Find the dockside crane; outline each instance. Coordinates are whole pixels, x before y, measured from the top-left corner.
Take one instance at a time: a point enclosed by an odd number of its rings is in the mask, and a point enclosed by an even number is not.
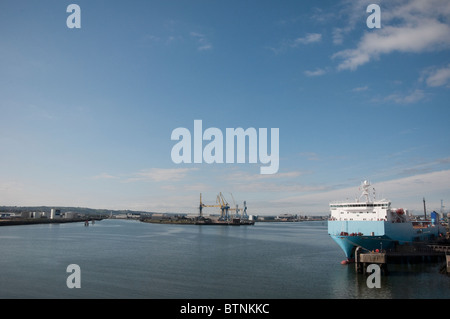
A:
[[[244,219],[248,219],[247,210],[247,205],[245,200],[243,203],[244,207],[243,212],[243,217]]]
[[[229,220],[229,211],[230,207],[228,203],[221,192],[218,194],[217,199],[221,206],[221,220]]]
[[[232,193],[230,193],[232,197],[235,208],[231,208],[228,202],[225,198],[221,192],[216,196],[216,205],[207,205],[202,202],[202,194],[200,193],[199,216],[199,218],[203,218],[203,214],[202,212],[204,207],[216,207],[220,209],[221,215],[219,220],[228,221],[233,218],[239,218],[248,219],[246,201],[244,201],[243,209],[239,208],[238,204],[236,204],[234,197]],[[235,215],[231,216],[230,211],[235,211]],[[243,216],[238,212],[242,211],[242,215]]]
[[[237,218],[240,218],[240,214],[239,213],[240,209],[239,208],[237,203],[236,205],[236,202],[232,193],[230,193],[231,197],[232,197],[233,203],[235,207],[236,208],[230,208],[230,210],[234,210],[235,212],[235,216],[233,217]]]
[[[220,204],[212,205],[207,205],[202,202],[202,195],[200,192],[200,198],[199,213],[199,217],[201,218],[203,217],[202,212],[203,208],[206,207],[217,207],[221,208],[222,206],[219,201],[219,197],[218,195],[215,202]]]
[[[200,192],[200,199],[199,212],[199,216],[201,219],[202,215],[203,204],[202,201],[202,195]]]

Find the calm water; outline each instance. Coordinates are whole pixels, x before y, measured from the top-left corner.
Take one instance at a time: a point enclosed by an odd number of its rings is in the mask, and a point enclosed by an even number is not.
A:
[[[441,263],[390,266],[390,276],[383,276],[380,289],[366,287],[366,276],[354,274],[354,267],[339,265],[344,255],[327,234],[326,222],[280,223],[258,223],[253,226],[232,227],[179,225],[159,225],[123,220],[103,220],[87,227],[82,223],[0,227],[0,298],[227,298],[237,299],[244,298],[408,298],[450,298],[450,277],[438,273]],[[81,289],[68,289],[66,279],[71,274],[65,271],[69,264],[78,264],[81,269]]]

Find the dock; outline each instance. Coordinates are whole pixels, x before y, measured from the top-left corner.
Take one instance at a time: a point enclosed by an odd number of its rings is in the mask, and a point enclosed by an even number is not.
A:
[[[446,255],[446,270],[447,274],[450,274],[450,255]]]
[[[237,226],[254,225],[255,223],[253,220],[235,218],[231,220],[220,220],[216,218],[212,219],[213,218],[181,218],[175,217],[177,218],[160,218],[156,219],[152,218],[140,218],[139,220],[142,222],[159,224],[190,225],[209,225],[230,226]]]
[[[222,193],[219,193],[216,198],[216,204],[207,205],[202,202],[202,194],[200,193],[199,213],[197,216],[187,217],[183,215],[167,216],[163,214],[153,214],[149,217],[145,216],[138,219],[142,222],[162,224],[172,224],[195,225],[207,225],[230,226],[237,226],[254,225],[256,222],[247,215],[247,206],[245,201],[242,209],[236,203],[235,208],[230,207],[230,206],[224,197]],[[210,216],[208,217],[203,214],[203,209],[207,207],[212,207],[219,208],[220,216]],[[234,203],[234,198],[232,194],[233,200]]]
[[[382,274],[388,275],[388,264],[403,263],[438,262],[442,260],[446,260],[446,265],[447,273],[450,273],[450,244],[422,244],[420,245],[404,245],[398,246],[391,250],[384,251],[365,251],[360,247],[357,248],[355,252],[355,270],[356,272],[365,274],[368,265],[373,264],[379,265]]]
[[[254,221],[240,219],[224,220],[215,220],[207,219],[203,219],[201,220],[197,220],[194,225],[214,225],[235,226],[250,225],[254,225]]]
[[[56,224],[71,223],[82,222],[86,223],[86,221],[91,221],[92,223],[95,221],[100,221],[104,218],[102,217],[91,216],[89,217],[63,218],[52,219],[48,218],[18,218],[6,219],[0,220],[0,226],[11,226],[26,225],[49,224]]]

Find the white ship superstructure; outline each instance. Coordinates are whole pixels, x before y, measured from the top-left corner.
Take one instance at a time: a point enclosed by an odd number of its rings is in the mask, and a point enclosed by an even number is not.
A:
[[[368,181],[364,181],[361,186],[362,192],[361,196],[354,201],[336,202],[330,203],[330,210],[331,214],[328,223],[328,230],[329,234],[338,244],[344,251],[348,259],[352,259],[355,249],[359,246],[369,250],[390,248],[397,244],[404,244],[418,242],[427,242],[433,240],[445,233],[445,229],[438,224],[436,216],[432,217],[433,222],[429,221],[425,221],[417,222],[413,221],[408,211],[402,208],[391,208],[391,202],[385,199],[379,200],[375,200],[375,193],[371,194],[371,186]]]

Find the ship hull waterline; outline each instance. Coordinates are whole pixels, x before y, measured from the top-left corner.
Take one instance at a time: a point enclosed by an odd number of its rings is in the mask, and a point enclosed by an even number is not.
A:
[[[429,242],[437,238],[441,233],[439,225],[421,228],[414,228],[412,223],[395,223],[383,221],[366,221],[362,222],[354,221],[328,221],[328,231],[330,236],[338,245],[343,251],[347,259],[344,263],[352,262],[354,259],[355,248],[360,247],[367,251],[384,250],[392,249],[397,245],[401,245],[422,242]],[[371,235],[363,235],[369,233]]]

